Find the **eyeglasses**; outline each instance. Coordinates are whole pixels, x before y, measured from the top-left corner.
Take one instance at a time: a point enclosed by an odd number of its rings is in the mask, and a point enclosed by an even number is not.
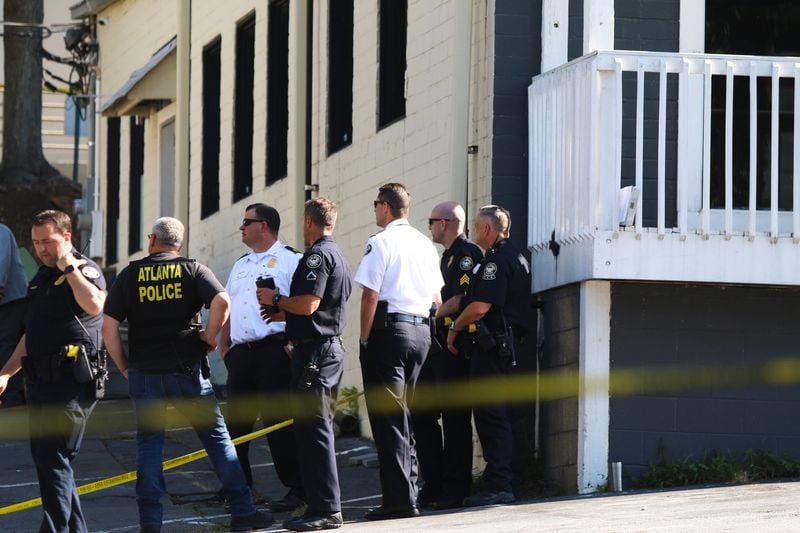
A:
[[[438,221],[443,221],[447,222],[452,220],[453,219],[445,218],[429,218],[428,220],[429,226]]]
[[[147,235],[148,240],[156,236],[152,233]]]
[[[265,222],[265,220],[261,219],[242,218],[242,225],[244,226],[248,226],[253,223],[258,222]]]
[[[393,208],[392,204],[389,202],[385,200],[374,200],[373,205],[374,208],[378,206],[376,205],[383,203],[387,205],[391,208]]]

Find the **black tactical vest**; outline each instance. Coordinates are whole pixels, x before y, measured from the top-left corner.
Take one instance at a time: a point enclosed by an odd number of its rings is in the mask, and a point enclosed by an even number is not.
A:
[[[130,263],[129,278],[128,312],[130,356],[133,366],[144,369],[172,369],[184,362],[198,360],[204,353],[196,335],[192,335],[190,325],[202,304],[195,286],[195,261],[180,257],[170,260],[153,261],[150,257]]]

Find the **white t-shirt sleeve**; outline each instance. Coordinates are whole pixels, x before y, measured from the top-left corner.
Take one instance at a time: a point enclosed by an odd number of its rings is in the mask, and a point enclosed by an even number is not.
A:
[[[381,240],[373,236],[368,239],[364,255],[355,274],[354,281],[363,287],[379,292],[382,285],[384,276],[386,272],[386,250],[382,244]]]

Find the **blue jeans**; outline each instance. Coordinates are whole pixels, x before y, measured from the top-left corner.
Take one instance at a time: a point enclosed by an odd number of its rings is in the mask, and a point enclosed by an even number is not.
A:
[[[70,377],[65,377],[56,383],[45,383],[35,379],[29,380],[29,426],[31,435],[30,448],[36,469],[42,501],[43,517],[39,531],[43,533],[80,533],[88,531],[79,498],[71,464],[80,450],[85,428],[95,402],[88,398],[86,385],[79,385]]]
[[[192,424],[208,455],[230,504],[232,516],[243,516],[252,514],[256,511],[244,475],[209,381],[201,376],[199,365],[194,365],[190,373],[146,373],[131,369],[128,374],[130,395],[133,401],[137,426],[137,500],[141,526],[151,525],[160,526],[162,522],[163,508],[160,501],[165,492],[165,481],[162,468],[166,404],[172,400],[176,400],[175,406]]]

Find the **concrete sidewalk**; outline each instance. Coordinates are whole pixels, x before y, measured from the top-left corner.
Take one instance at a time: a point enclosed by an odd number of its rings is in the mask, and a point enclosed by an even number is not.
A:
[[[377,468],[351,464],[350,458],[373,451],[372,443],[353,437],[336,439],[346,531],[478,531],[482,532],[581,531],[623,532],[634,531],[800,531],[800,481],[666,491],[613,494],[524,502],[508,506],[437,512],[426,511],[418,518],[380,522],[365,522],[362,517],[367,508],[380,504],[380,487]],[[74,466],[81,485],[135,469],[135,440],[130,402],[123,400],[102,402],[93,418],[82,450]],[[168,496],[164,498],[164,532],[226,531],[229,517],[220,504],[209,500],[220,487],[206,458],[166,472]],[[139,530],[134,482],[80,497],[91,532],[134,532]],[[38,487],[26,440],[0,442],[0,507],[37,497]],[[285,491],[276,478],[264,437],[250,445],[257,493],[264,497],[280,498]],[[199,442],[191,429],[180,427],[168,432],[165,447],[165,458],[172,458],[200,449]],[[0,516],[0,531],[37,532],[41,517],[41,507]],[[110,432],[98,426],[111,415],[120,426]],[[279,522],[268,531],[281,531],[280,522],[290,517],[286,513],[275,516]],[[0,410],[0,424],[8,423],[7,411]]]

